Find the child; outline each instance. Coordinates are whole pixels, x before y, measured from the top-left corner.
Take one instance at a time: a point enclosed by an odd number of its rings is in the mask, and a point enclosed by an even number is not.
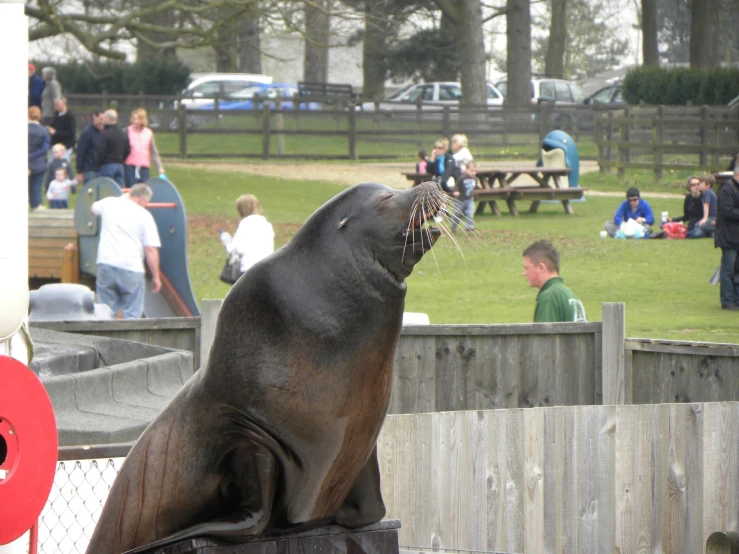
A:
[[[466,164],[470,162],[473,158],[468,146],[468,140],[465,134],[457,134],[452,137],[452,148],[454,152],[453,157],[455,161],[462,171],[466,169]]]
[[[54,209],[68,209],[68,199],[71,187],[73,182],[67,178],[67,170],[63,167],[59,167],[55,172],[55,178],[49,185],[47,193],[47,198],[50,202],[50,207]]]
[[[421,149],[417,154],[418,158],[416,165],[416,173],[421,174],[427,174],[427,164],[428,160],[427,157],[427,153],[425,149]]]
[[[45,180],[45,190],[48,191],[50,184],[55,177],[57,169],[64,168],[69,179],[74,178],[74,172],[71,163],[64,156],[67,150],[65,144],[57,143],[52,148],[52,156],[53,156],[48,165]],[[72,193],[77,192],[73,186]]]
[[[458,178],[456,182],[456,190],[452,193],[457,200],[455,212],[455,217],[452,218],[452,231],[456,233],[456,227],[460,222],[464,224],[466,230],[474,230],[474,225],[473,221],[474,213],[474,205],[473,192],[477,184],[477,173],[478,165],[476,161],[471,159],[467,162],[466,169]]]
[[[717,212],[717,198],[712,188],[715,183],[715,178],[711,175],[704,175],[699,178],[700,191],[702,195],[703,211],[703,216],[701,220],[697,222],[693,229],[688,232],[687,237],[692,238],[712,237],[715,231],[715,227]]]

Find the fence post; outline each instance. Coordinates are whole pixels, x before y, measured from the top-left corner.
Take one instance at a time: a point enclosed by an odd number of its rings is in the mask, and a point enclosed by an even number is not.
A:
[[[553,109],[552,103],[548,102],[541,102],[539,105],[539,143],[541,143],[549,131],[550,127],[550,120]]]
[[[279,155],[285,155],[285,137],[283,132],[284,128],[284,120],[282,111],[281,100],[278,98],[276,102],[275,125],[277,138],[278,152]]]
[[[665,109],[664,105],[659,105],[658,110],[657,118],[654,122],[655,130],[653,137],[655,150],[653,151],[655,167],[655,175],[657,180],[661,180],[663,176],[663,154],[664,132],[664,127]]]
[[[265,102],[263,105],[262,118],[263,143],[262,146],[262,155],[263,159],[267,160],[269,159],[270,145],[270,140],[271,112],[269,103]]]
[[[609,110],[608,115],[606,133],[606,156],[609,163],[606,170],[610,169],[610,163],[612,159],[612,150],[613,128],[613,123],[612,121],[614,117],[613,111]]]
[[[631,108],[627,106],[624,110],[624,120],[620,125],[620,143],[618,148],[619,150],[619,159],[618,176],[623,178],[625,174],[625,164],[630,161],[630,150],[627,143],[630,141],[630,124]]]
[[[209,352],[214,339],[217,319],[223,300],[219,299],[203,299],[201,309],[200,349],[200,361],[201,367],[205,365],[207,361]]]
[[[443,121],[442,125],[443,127],[443,131],[442,136],[449,137],[451,136],[450,115],[450,106],[443,106]]]
[[[625,303],[602,303],[602,371],[603,405],[620,405],[632,403],[632,381],[630,372],[627,372],[625,356]]]
[[[180,157],[184,158],[187,157],[187,114],[184,106],[178,98],[177,109],[178,126],[179,136],[179,147]]]
[[[706,105],[701,105],[701,117],[700,140],[701,148],[700,153],[699,164],[702,169],[708,165],[708,154],[707,150],[709,137],[708,128],[708,109]]]
[[[356,147],[356,111],[353,103],[349,103],[348,108],[348,139],[349,159],[354,160],[358,159]]]

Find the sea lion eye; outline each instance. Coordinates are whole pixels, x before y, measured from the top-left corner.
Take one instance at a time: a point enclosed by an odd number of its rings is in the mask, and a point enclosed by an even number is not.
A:
[[[338,224],[337,229],[340,229],[346,225],[348,221],[348,218],[344,217],[346,218],[342,218]]]

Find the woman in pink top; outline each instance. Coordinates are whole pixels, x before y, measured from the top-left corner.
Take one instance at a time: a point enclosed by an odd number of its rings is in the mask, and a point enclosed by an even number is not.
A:
[[[150,166],[152,162],[157,166],[160,177],[167,179],[156,147],[152,130],[148,128],[148,121],[146,109],[141,108],[133,110],[131,117],[131,125],[126,130],[130,145],[130,154],[124,162],[124,175],[126,186],[130,187],[137,183],[145,183],[149,178]]]

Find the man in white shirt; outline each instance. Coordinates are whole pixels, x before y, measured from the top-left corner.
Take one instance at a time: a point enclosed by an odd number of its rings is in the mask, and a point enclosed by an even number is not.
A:
[[[153,217],[145,207],[152,197],[152,190],[146,184],[137,184],[121,197],[108,197],[94,203],[91,208],[92,213],[103,218],[97,257],[97,267],[96,290],[99,301],[109,306],[115,315],[122,308],[123,318],[141,318],[143,311],[143,298],[145,282],[145,270],[143,261],[145,257],[152,277],[152,292],[157,293],[161,288],[158,249],[161,243]]]

